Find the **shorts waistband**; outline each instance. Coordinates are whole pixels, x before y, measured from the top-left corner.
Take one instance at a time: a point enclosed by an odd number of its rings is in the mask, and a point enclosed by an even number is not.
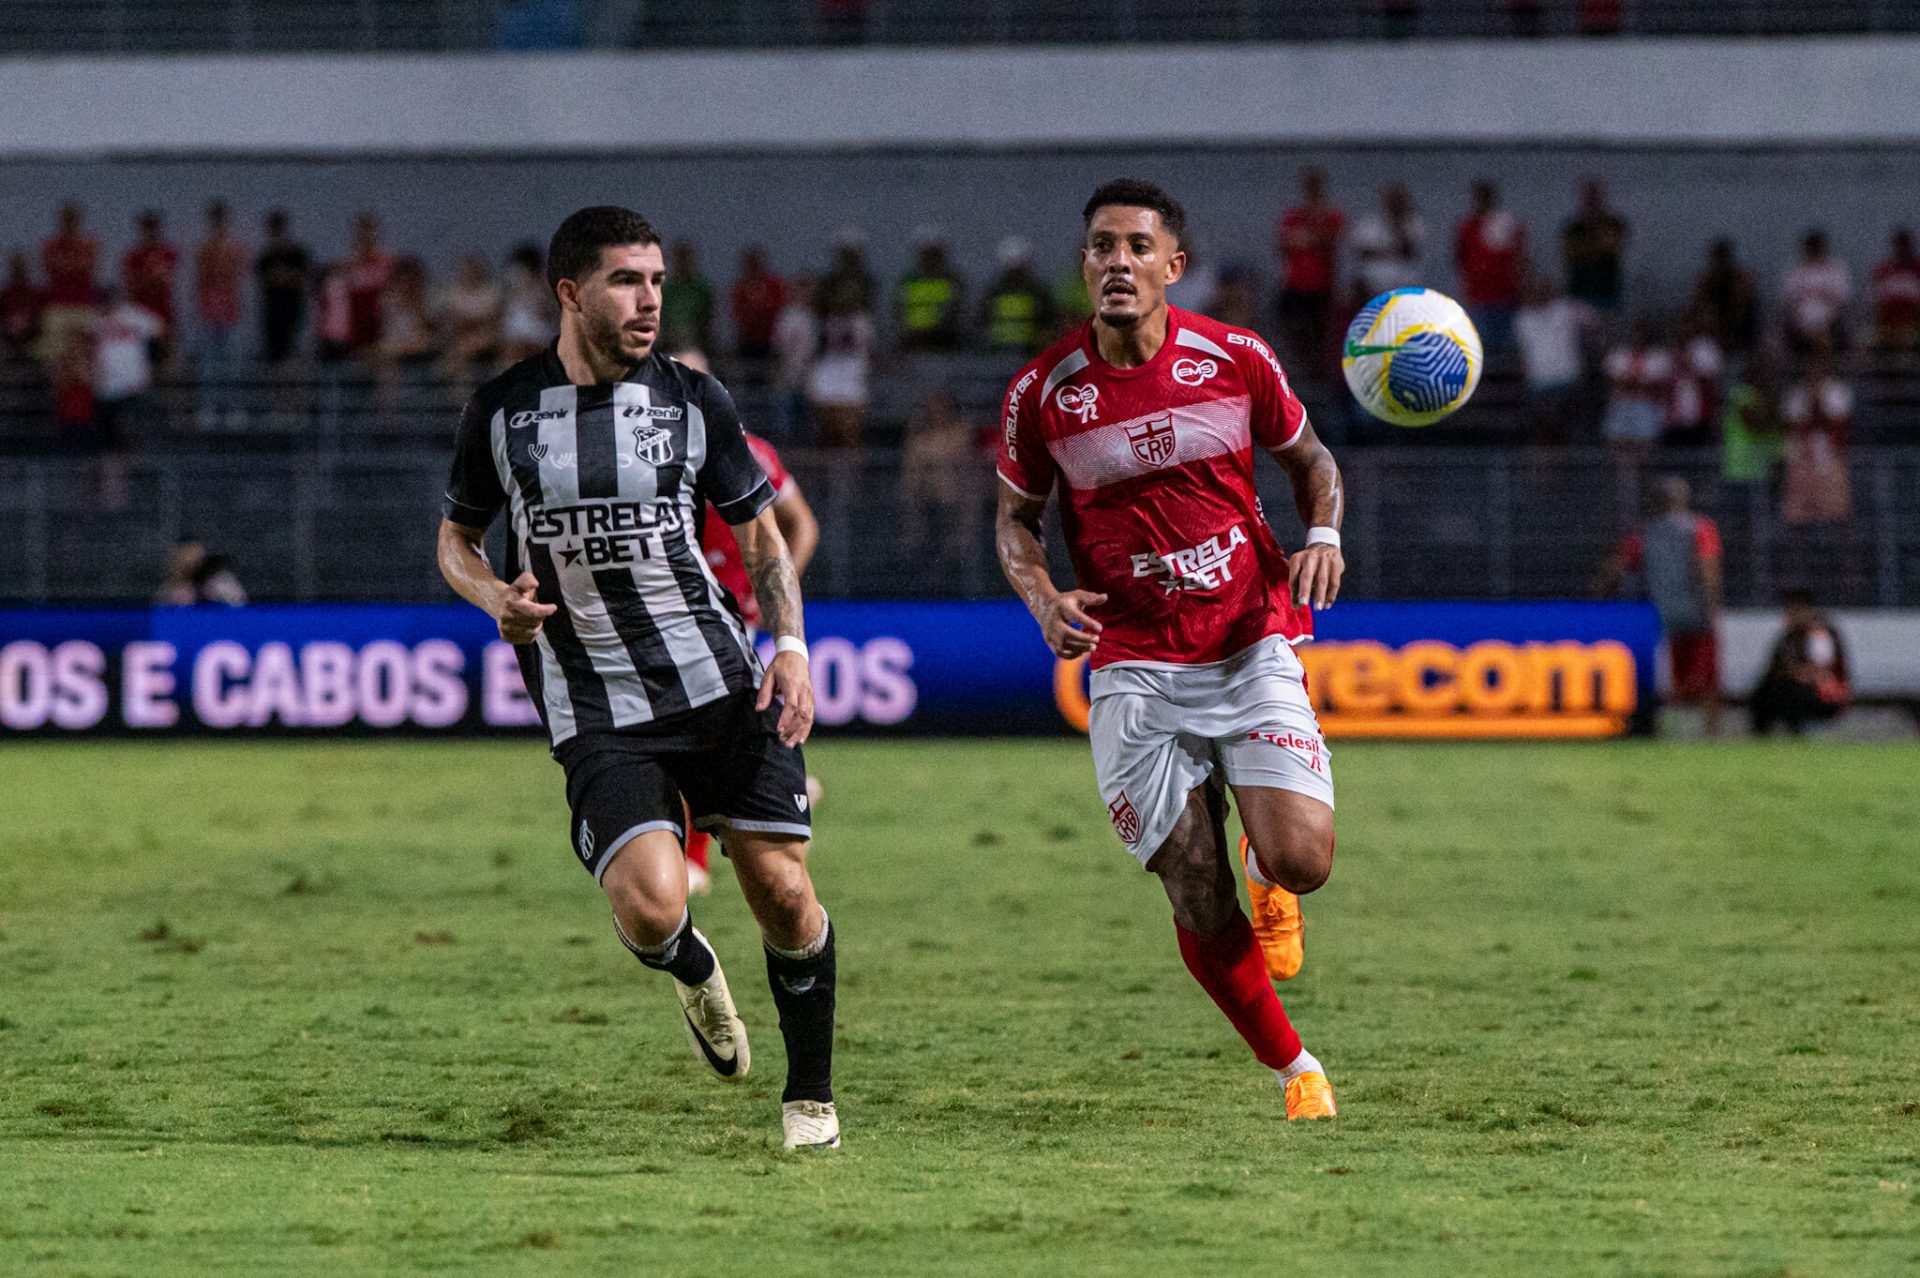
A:
[[[1089,696],[1095,698],[1128,685],[1164,686],[1174,684],[1189,688],[1196,686],[1226,686],[1248,666],[1268,655],[1284,652],[1287,660],[1298,663],[1290,641],[1283,634],[1267,636],[1221,660],[1204,663],[1182,663],[1139,661],[1115,662],[1092,672],[1089,678]]]

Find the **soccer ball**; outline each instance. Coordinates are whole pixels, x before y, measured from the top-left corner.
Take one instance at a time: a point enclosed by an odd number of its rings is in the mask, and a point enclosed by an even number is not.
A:
[[[1350,391],[1367,411],[1381,420],[1398,426],[1423,426],[1438,421],[1465,404],[1477,385],[1484,364],[1481,339],[1463,308],[1450,297],[1426,288],[1401,288],[1381,294],[1364,305],[1348,327],[1341,366]]]

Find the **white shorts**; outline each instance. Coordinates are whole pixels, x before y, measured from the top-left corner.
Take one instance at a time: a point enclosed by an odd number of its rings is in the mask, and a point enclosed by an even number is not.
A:
[[[1169,837],[1193,789],[1220,772],[1228,784],[1277,788],[1301,793],[1334,805],[1330,757],[1305,688],[1303,667],[1284,636],[1266,638],[1220,662],[1202,664],[1118,663],[1092,672],[1090,732],[1098,785],[1117,834],[1143,866]]]

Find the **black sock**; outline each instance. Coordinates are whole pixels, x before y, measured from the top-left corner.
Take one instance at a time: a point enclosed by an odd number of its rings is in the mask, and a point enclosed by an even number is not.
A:
[[[817,953],[801,958],[790,957],[767,946],[766,957],[769,983],[780,1017],[780,1027],[787,1049],[788,1075],[782,1101],[809,1100],[830,1102],[835,1008],[836,959],[834,930],[830,921],[826,923],[824,943]]]
[[[644,947],[636,944],[628,937],[616,918],[616,931],[624,945],[645,966],[668,973],[684,985],[698,985],[711,978],[717,967],[717,960],[712,951],[693,931],[689,913],[684,915],[678,930],[661,946]]]

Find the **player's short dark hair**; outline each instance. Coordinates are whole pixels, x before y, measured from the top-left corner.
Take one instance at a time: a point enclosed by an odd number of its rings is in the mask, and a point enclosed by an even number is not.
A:
[[[1110,181],[1097,188],[1083,208],[1083,222],[1088,226],[1098,209],[1109,206],[1141,207],[1156,212],[1168,232],[1183,246],[1186,238],[1186,215],[1183,206],[1156,184],[1141,179],[1123,178]]]
[[[630,245],[657,245],[662,242],[659,234],[643,216],[627,208],[616,206],[593,206],[578,210],[563,221],[552,237],[547,254],[546,274],[550,289],[563,279],[579,279],[590,274],[599,266],[601,249],[608,247]]]

